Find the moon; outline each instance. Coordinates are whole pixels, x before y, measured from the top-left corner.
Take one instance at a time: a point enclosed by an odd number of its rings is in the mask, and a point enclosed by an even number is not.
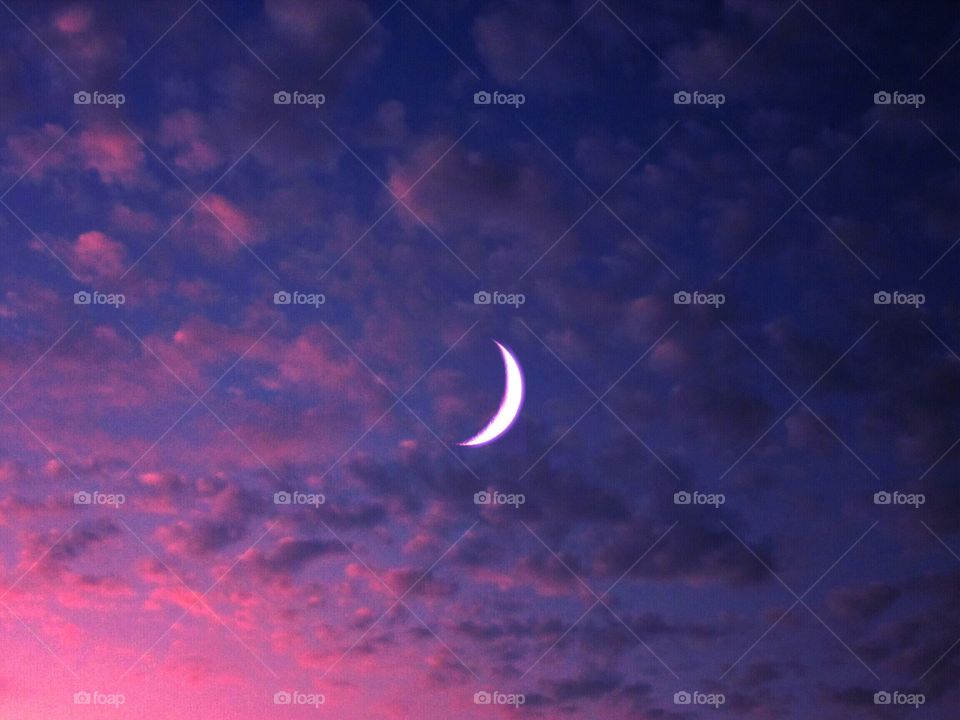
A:
[[[495,440],[504,434],[517,418],[523,401],[524,391],[524,383],[522,371],[516,358],[499,342],[494,341],[501,353],[506,377],[504,393],[498,411],[490,421],[479,433],[467,440],[458,444],[462,446],[474,447],[484,445]]]

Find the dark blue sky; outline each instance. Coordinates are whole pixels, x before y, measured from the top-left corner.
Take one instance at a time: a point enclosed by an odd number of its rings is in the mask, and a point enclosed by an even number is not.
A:
[[[960,16],[954,3],[692,2],[412,2],[166,2],[125,8],[93,0],[34,3],[5,0],[0,8],[0,607],[10,650],[0,662],[0,714],[23,718],[114,717],[317,717],[316,707],[277,703],[276,693],[324,694],[324,711],[340,717],[802,718],[955,717],[960,669],[959,299],[960,135],[957,129]],[[478,449],[458,447],[495,412],[504,380],[494,338],[513,349],[528,390],[518,421],[502,439]],[[77,708],[74,692],[123,694],[121,708]],[[521,507],[475,505],[481,490],[524,494]],[[276,505],[274,492],[323,493],[321,507]],[[523,708],[475,703],[477,691],[525,695]],[[524,294],[522,306],[474,304],[482,290]],[[319,306],[274,304],[278,290],[324,295]],[[124,494],[121,506],[76,503],[81,492]],[[474,103],[478,91],[522,96],[522,105]],[[281,91],[324,96],[321,105],[275,103]],[[124,296],[122,305],[75,303],[75,292]],[[95,100],[121,92],[118,108]]]

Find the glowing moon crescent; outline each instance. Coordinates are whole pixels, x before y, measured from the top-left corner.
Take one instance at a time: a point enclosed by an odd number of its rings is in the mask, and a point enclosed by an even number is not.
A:
[[[502,355],[506,377],[505,388],[499,409],[496,414],[486,426],[477,434],[471,438],[458,444],[462,446],[478,446],[486,444],[496,439],[506,432],[513,423],[518,415],[523,401],[524,391],[523,377],[519,364],[514,356],[502,345],[494,340]]]

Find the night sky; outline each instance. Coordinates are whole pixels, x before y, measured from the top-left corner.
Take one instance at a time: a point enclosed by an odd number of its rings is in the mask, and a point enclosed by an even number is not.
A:
[[[954,718],[960,716],[960,130],[960,7],[955,2],[411,0],[214,0],[146,2],[0,0],[0,717],[7,719],[529,718],[582,720]],[[461,446],[496,414],[506,379],[497,340],[517,358],[526,384],[517,422],[491,444]]]

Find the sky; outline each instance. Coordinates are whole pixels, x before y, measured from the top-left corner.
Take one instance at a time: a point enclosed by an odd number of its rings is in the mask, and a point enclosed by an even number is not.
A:
[[[705,0],[195,1],[142,3],[0,0],[0,716],[14,720],[228,718],[607,718],[611,720],[955,718],[960,697],[960,293],[960,133],[957,128],[960,16],[954,3]],[[510,429],[489,445],[461,446],[496,414],[506,382],[498,342],[517,359],[526,386],[522,408]]]

